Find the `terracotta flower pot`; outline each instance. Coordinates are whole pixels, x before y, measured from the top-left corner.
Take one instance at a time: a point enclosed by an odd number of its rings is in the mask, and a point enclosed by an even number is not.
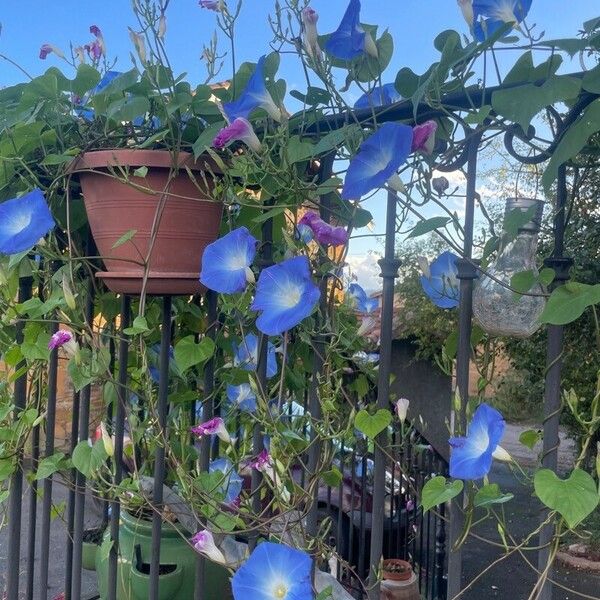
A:
[[[382,566],[383,576],[383,580],[398,581],[406,581],[410,579],[413,573],[411,564],[405,560],[397,559],[385,559]]]
[[[145,261],[149,266],[148,279],[145,291],[149,294],[178,295],[205,291],[199,282],[200,261],[205,247],[217,238],[222,214],[222,204],[211,200],[209,196],[214,184],[212,173],[219,173],[217,166],[205,159],[193,160],[193,156],[187,153],[178,153],[179,172],[168,184],[173,157],[168,151],[119,149],[88,152],[77,158],[71,169],[80,179],[89,224],[99,253],[103,259],[106,271],[97,274],[114,293],[139,294],[142,290]],[[145,177],[134,176],[133,171],[140,167],[147,167]],[[124,235],[135,230],[135,234],[124,243],[116,244]],[[151,243],[153,226],[157,220],[155,243]],[[157,210],[161,202],[165,205],[159,218]],[[186,167],[193,173],[195,181],[189,176]],[[128,181],[123,181],[123,173],[128,173]]]

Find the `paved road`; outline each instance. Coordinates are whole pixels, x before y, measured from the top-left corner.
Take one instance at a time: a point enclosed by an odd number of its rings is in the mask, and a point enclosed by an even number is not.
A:
[[[51,521],[50,549],[49,582],[46,598],[50,600],[59,599],[64,589],[65,567],[65,559],[67,535],[66,526],[62,516],[58,516]],[[29,487],[26,487],[23,502],[23,527],[21,541],[21,560],[22,574],[20,580],[20,598],[25,598],[27,559],[27,548],[29,516],[29,500],[30,494]],[[6,576],[6,561],[8,545],[8,537],[6,523],[0,529],[0,590],[4,589]],[[95,572],[83,570],[82,575],[82,595],[84,599],[95,597],[96,585]],[[59,511],[65,510],[68,495],[64,486],[56,482],[53,487],[53,502]],[[86,513],[85,526],[91,528],[100,520],[93,503],[87,502],[86,507]],[[39,580],[39,549],[35,563],[34,596],[36,600],[40,599]],[[36,540],[39,545],[41,538],[41,493],[37,513]],[[1,505],[0,509],[3,514],[6,509],[6,505]]]

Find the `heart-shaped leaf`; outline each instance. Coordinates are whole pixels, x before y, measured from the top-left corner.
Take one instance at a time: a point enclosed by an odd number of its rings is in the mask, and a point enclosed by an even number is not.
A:
[[[600,501],[600,497],[593,478],[587,472],[576,468],[566,480],[562,480],[552,471],[548,469],[542,469],[536,473],[534,480],[534,486],[536,494],[545,506],[560,513],[570,528],[574,528],[593,512]]]
[[[510,493],[503,494],[497,484],[486,484],[476,493],[474,501],[474,506],[479,507],[487,506],[493,504],[501,504],[509,501],[515,496]]]
[[[355,421],[355,427],[369,438],[373,439],[389,425],[392,420],[392,416],[389,410],[384,409],[380,409],[373,415],[363,409],[356,414]]]
[[[442,476],[437,476],[427,481],[423,488],[421,495],[421,505],[425,513],[433,507],[446,502],[457,496],[462,492],[464,485],[463,480],[455,480],[451,482],[447,482],[446,478]]]
[[[178,342],[174,349],[174,353],[175,361],[180,370],[184,372],[188,369],[194,366],[205,362],[211,358],[215,349],[215,344],[210,338],[206,337],[202,339],[199,343],[195,342],[194,336],[187,336]]]

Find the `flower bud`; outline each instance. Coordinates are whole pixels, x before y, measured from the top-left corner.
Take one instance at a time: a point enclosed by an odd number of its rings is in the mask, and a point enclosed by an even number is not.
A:
[[[405,422],[410,402],[407,398],[401,398],[396,402],[395,407],[396,413],[399,419],[402,424]]]

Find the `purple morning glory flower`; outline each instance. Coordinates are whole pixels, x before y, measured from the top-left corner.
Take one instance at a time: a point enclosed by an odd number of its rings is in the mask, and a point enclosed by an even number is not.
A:
[[[231,443],[231,439],[225,426],[224,421],[221,417],[215,417],[207,421],[195,426],[190,429],[193,434],[200,438],[206,435],[216,435],[223,441],[227,443]]]
[[[308,554],[285,545],[268,542],[263,542],[256,547],[246,562],[237,570],[232,579],[234,600],[310,600],[314,598],[311,581],[312,559]]]
[[[321,245],[328,245],[337,246],[346,244],[348,240],[348,231],[343,227],[330,225],[321,219],[317,213],[308,211],[303,215],[299,222],[299,226],[306,225],[311,228],[315,238]]]
[[[433,151],[435,144],[435,136],[437,128],[437,122],[429,120],[424,123],[413,127],[413,138],[411,148],[411,152],[421,152],[430,155]]]
[[[281,121],[281,111],[274,102],[272,97],[266,87],[264,75],[264,65],[266,58],[263,54],[258,61],[257,65],[244,90],[240,96],[232,102],[224,103],[223,109],[229,121],[232,122],[239,117],[247,119],[252,112],[257,108],[261,108],[267,112],[275,121]]]
[[[348,295],[355,305],[356,310],[364,314],[369,314],[375,311],[379,306],[379,299],[375,298],[369,297],[361,286],[356,283],[351,283],[348,289]]]
[[[456,262],[459,257],[447,250],[434,260],[429,267],[429,273],[424,275],[420,278],[423,289],[426,294],[435,305],[445,309],[458,307],[459,301],[459,283],[457,277],[458,272]]]
[[[49,54],[53,53],[60,58],[64,58],[64,53],[57,47],[47,43],[45,43],[40,47],[39,58],[45,60]]]
[[[218,487],[218,491],[223,494],[225,502],[229,504],[233,503],[239,496],[242,490],[243,481],[239,474],[234,470],[232,462],[226,458],[219,458],[209,462],[209,473],[221,472],[224,476]]]
[[[358,199],[375,189],[384,186],[387,181],[396,174],[397,170],[410,154],[413,136],[413,131],[410,126],[398,123],[389,122],[384,124],[374,133],[362,143],[357,154],[351,159],[346,175],[342,192],[342,199]]]
[[[190,540],[192,545],[196,551],[207,556],[211,561],[223,564],[228,564],[222,552],[215,544],[213,533],[206,529],[196,533]]]
[[[523,21],[531,8],[532,0],[473,0],[472,6],[473,16],[473,31],[475,38],[479,41],[483,41],[488,37],[492,35],[501,27],[506,23],[513,23],[516,25]]]
[[[454,437],[449,440],[452,451],[450,458],[449,474],[454,478],[468,480],[482,479],[488,473],[491,467],[493,455],[503,435],[505,427],[505,420],[498,411],[483,402],[476,410],[469,425],[466,437]]]
[[[252,310],[262,311],[256,322],[257,329],[267,335],[278,335],[294,327],[311,314],[320,297],[320,291],[311,278],[309,262],[306,256],[300,256],[289,259],[265,269],[261,272],[257,285],[255,299],[251,306]]]
[[[251,234],[245,226],[234,230],[207,246],[203,253],[200,277],[200,281],[205,287],[220,293],[235,293],[244,291],[248,282],[255,280],[250,267],[255,256],[258,242]]]
[[[240,140],[257,152],[261,150],[261,144],[252,127],[248,120],[239,116],[229,125],[221,129],[213,141],[213,146],[218,149],[222,149],[230,144],[234,141]]]
[[[244,370],[249,371],[256,371],[258,367],[258,338],[253,332],[245,335],[240,345],[234,344],[234,365],[239,367]],[[270,342],[267,343],[267,377],[270,378],[276,375],[278,370],[275,346]]]
[[[335,58],[348,61],[358,57],[366,53],[376,57],[378,56],[377,48],[372,38],[369,33],[365,32],[360,23],[360,13],[361,7],[360,0],[351,0],[337,30],[331,34],[325,45],[326,52]]]
[[[0,254],[12,255],[28,250],[55,227],[55,222],[50,212],[42,191],[36,188],[24,196],[8,200],[0,203]]]
[[[200,0],[199,5],[203,8],[217,12],[221,11],[223,7],[223,0]]]
[[[235,407],[244,412],[252,413],[256,411],[256,403],[257,399],[249,383],[244,383],[239,385],[234,385],[228,384],[226,392],[228,400],[234,408]]]
[[[355,102],[354,107],[356,109],[375,107],[381,107],[390,105],[400,101],[402,97],[397,91],[393,82],[382,86],[376,86],[369,92],[364,94]]]

